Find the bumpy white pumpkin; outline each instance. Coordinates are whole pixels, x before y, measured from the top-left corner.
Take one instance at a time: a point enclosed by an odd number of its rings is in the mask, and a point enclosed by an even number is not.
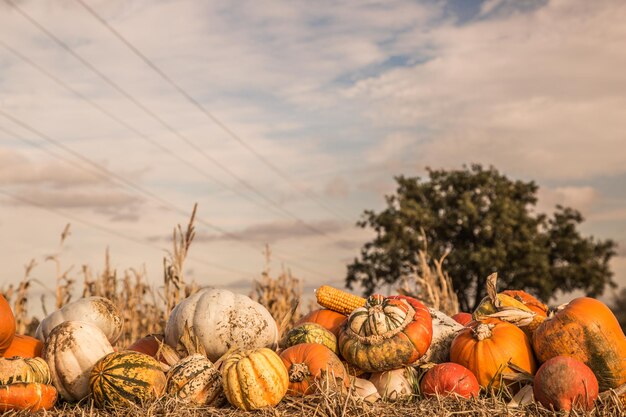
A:
[[[449,361],[450,349],[452,341],[459,331],[465,328],[453,319],[442,312],[432,308],[428,308],[431,315],[432,321],[433,332],[431,344],[428,350],[418,363],[443,363]]]
[[[89,394],[89,375],[96,362],[107,354],[113,352],[113,348],[104,333],[96,326],[88,322],[66,321],[55,327],[50,333],[42,353],[43,358],[49,366],[53,384],[64,399],[68,401],[77,401],[83,399]]]
[[[218,359],[232,347],[251,349],[263,347],[276,348],[278,341],[278,329],[275,321],[265,307],[246,296],[221,289],[203,289],[182,301],[173,309],[166,326],[165,333],[165,342],[176,349],[187,324],[191,332],[203,346],[209,359],[214,362]]]
[[[395,401],[412,396],[416,391],[418,376],[416,369],[409,366],[402,368],[383,372],[373,373],[369,380],[376,388],[383,400]]]
[[[41,322],[36,330],[35,337],[44,342],[52,330],[58,325],[67,321],[80,321],[92,323],[102,330],[111,344],[114,344],[119,338],[122,333],[123,320],[116,306],[109,300],[105,298],[96,296],[92,297],[82,298],[67,304],[60,309],[50,314],[45,318]]]

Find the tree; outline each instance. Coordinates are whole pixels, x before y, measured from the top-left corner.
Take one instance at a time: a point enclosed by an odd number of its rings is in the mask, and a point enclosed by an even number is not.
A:
[[[582,289],[592,296],[601,295],[606,285],[615,286],[608,261],[615,255],[616,244],[611,240],[597,241],[592,237],[583,237],[576,227],[584,221],[581,214],[574,209],[558,206],[551,217],[535,212],[538,187],[534,182],[512,181],[494,168],[485,169],[476,164],[459,170],[427,170],[429,177],[426,182],[417,177],[396,177],[397,189],[395,194],[386,196],[387,207],[379,213],[367,209],[358,225],[364,229],[370,227],[376,232],[375,238],[362,247],[360,255],[348,268],[346,282],[349,289],[359,283],[369,295],[382,285],[396,283],[402,276],[418,269],[417,251],[427,242],[430,255],[436,259],[449,252],[443,265],[452,278],[462,310],[469,311],[475,308],[486,293],[485,278],[493,272],[498,272],[500,287],[526,290],[544,300],[554,297],[556,289],[567,291]]]
[[[618,295],[614,296],[613,301],[611,308],[613,312],[617,318],[623,331],[626,333],[626,288],[622,288]]]

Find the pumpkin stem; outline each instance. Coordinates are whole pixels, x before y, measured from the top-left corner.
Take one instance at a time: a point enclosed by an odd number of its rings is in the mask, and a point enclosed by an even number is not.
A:
[[[496,326],[492,324],[490,324],[480,323],[473,331],[474,337],[479,341],[481,341],[492,337],[492,333],[491,330]]]
[[[295,363],[290,366],[289,372],[289,378],[290,382],[301,382],[308,377],[312,375],[306,363]]]

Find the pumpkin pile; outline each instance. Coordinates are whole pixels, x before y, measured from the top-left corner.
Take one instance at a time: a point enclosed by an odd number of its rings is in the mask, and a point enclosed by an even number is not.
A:
[[[150,334],[119,350],[114,347],[122,333],[123,319],[113,303],[103,297],[90,297],[71,302],[42,320],[33,337],[15,334],[15,318],[6,300],[0,294],[0,411],[52,409],[58,398],[73,403],[87,398],[100,408],[122,408],[134,404],[146,404],[167,396],[188,404],[218,407],[229,405],[246,411],[275,406],[286,396],[306,396],[321,390],[350,391],[363,401],[391,401],[413,397],[450,396],[467,399],[481,395],[527,393],[549,410],[592,409],[599,393],[626,385],[626,339],[611,311],[600,301],[583,296],[553,310],[523,291],[496,292],[496,274],[488,278],[488,295],[474,312],[450,316],[428,307],[414,297],[374,294],[366,299],[325,285],[315,292],[320,309],[310,312],[284,333],[265,307],[245,296],[220,289],[202,289],[174,306],[162,334]]]

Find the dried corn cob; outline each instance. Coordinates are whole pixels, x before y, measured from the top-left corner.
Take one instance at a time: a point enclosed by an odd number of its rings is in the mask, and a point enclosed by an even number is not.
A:
[[[318,288],[315,292],[318,304],[323,307],[340,313],[348,315],[357,308],[365,306],[366,299],[338,289],[325,285]]]

